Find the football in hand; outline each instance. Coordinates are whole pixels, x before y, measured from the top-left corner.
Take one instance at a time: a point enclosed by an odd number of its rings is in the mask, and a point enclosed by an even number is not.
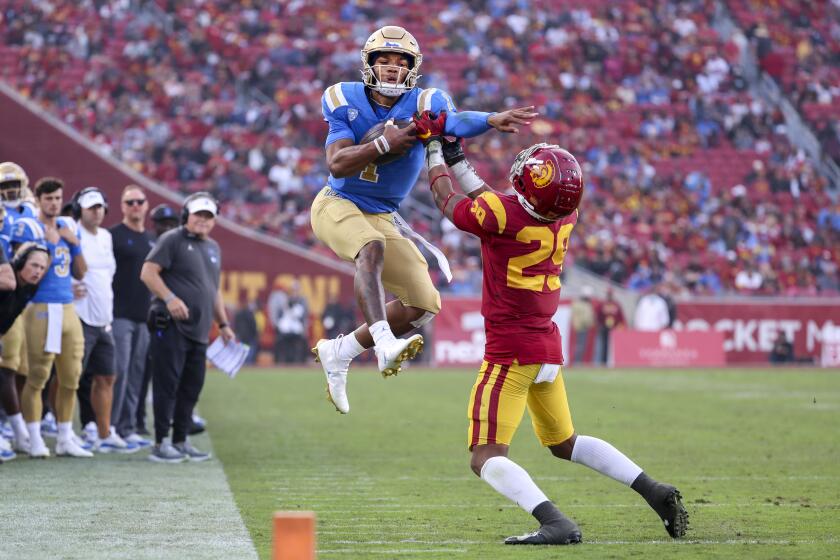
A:
[[[371,142],[376,138],[382,135],[386,124],[389,121],[382,121],[370,128],[361,139],[359,142],[360,145]],[[377,165],[383,165],[396,160],[404,156],[405,152],[403,153],[387,153],[378,157],[374,162]],[[409,119],[401,119],[399,120],[394,120],[393,124],[401,129],[410,125],[412,121]]]

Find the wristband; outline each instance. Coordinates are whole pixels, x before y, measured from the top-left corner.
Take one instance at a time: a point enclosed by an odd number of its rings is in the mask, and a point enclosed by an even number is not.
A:
[[[69,247],[69,252],[71,257],[75,257],[81,253],[81,248],[79,244],[74,244],[66,243]]]
[[[448,173],[443,173],[434,177],[430,182],[430,189],[431,189],[435,181],[445,176],[446,177],[450,177]]]
[[[456,193],[454,191],[449,194],[445,200],[443,205],[441,211],[445,213],[446,208],[451,199],[455,196]]]
[[[390,147],[388,141],[384,136],[380,136],[374,139],[374,144],[376,148],[380,155],[384,155],[390,151]]]
[[[226,322],[222,322],[218,324],[219,329],[223,329],[229,326],[230,325]]]
[[[472,166],[465,160],[455,164],[450,168],[455,176],[463,192],[467,194],[479,189],[484,185],[484,181],[479,177]]]
[[[176,295],[175,297],[174,293],[170,293],[168,296],[163,299],[164,303],[167,305],[175,299],[176,299]]]

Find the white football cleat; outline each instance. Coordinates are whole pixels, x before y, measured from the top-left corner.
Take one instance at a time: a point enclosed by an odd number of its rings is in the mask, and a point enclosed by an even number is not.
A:
[[[45,443],[43,438],[39,437],[35,438],[31,436],[29,444],[29,454],[30,458],[38,459],[47,458],[50,456],[50,452]]]
[[[424,338],[420,334],[416,334],[406,339],[397,339],[392,343],[382,348],[375,346],[375,352],[377,357],[379,369],[384,378],[386,377],[398,374],[401,370],[403,363],[416,357],[422,350],[424,343]]]
[[[30,440],[28,436],[24,439],[15,439],[13,446],[14,451],[19,452],[26,454],[30,454]]]
[[[93,453],[84,449],[76,443],[72,437],[66,440],[58,440],[56,444],[55,451],[57,456],[63,456],[79,458],[88,458],[93,457]]]
[[[338,412],[345,414],[349,413],[350,407],[346,392],[347,376],[351,360],[339,359],[338,352],[342,337],[334,339],[321,339],[312,350],[316,361],[321,363],[327,380],[327,398],[335,407]]]

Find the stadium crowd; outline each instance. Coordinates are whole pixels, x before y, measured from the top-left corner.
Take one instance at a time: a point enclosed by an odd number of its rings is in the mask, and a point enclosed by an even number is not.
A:
[[[750,95],[738,65],[741,49],[753,45],[768,73],[774,74],[773,52],[792,54],[798,64],[787,64],[785,89],[815,124],[828,153],[837,155],[837,119],[818,119],[826,107],[836,107],[838,72],[831,62],[837,51],[837,3],[778,2],[771,5],[749,0],[731,0],[726,4],[744,31],[725,43],[712,28],[716,3],[709,0],[631,2],[519,0],[433,2],[254,2],[235,10],[229,1],[89,2],[4,2],[0,76],[126,163],[183,194],[208,189],[223,201],[228,218],[323,252],[309,228],[309,205],[326,178],[320,93],[334,82],[358,79],[358,48],[373,27],[400,12],[423,24],[411,29],[425,55],[423,86],[450,91],[457,105],[478,109],[535,104],[542,114],[529,131],[513,136],[486,135],[468,142],[466,151],[480,174],[497,188],[506,182],[505,162],[523,146],[545,139],[571,148],[584,163],[589,187],[570,255],[579,264],[635,290],[666,281],[677,291],[696,293],[829,294],[839,292],[840,207],[827,196],[828,185],[813,163],[787,141],[783,116]],[[432,207],[426,187],[421,184],[403,211],[416,230],[443,247],[457,265],[451,291],[478,293],[480,281],[478,244],[422,208]],[[797,16],[793,27],[773,24],[791,13]]]

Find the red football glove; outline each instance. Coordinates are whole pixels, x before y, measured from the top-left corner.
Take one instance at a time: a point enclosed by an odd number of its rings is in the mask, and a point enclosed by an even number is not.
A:
[[[419,114],[415,113],[413,120],[416,126],[416,136],[422,142],[424,146],[434,140],[441,141],[445,133],[446,111],[442,111],[437,115],[427,110]]]

